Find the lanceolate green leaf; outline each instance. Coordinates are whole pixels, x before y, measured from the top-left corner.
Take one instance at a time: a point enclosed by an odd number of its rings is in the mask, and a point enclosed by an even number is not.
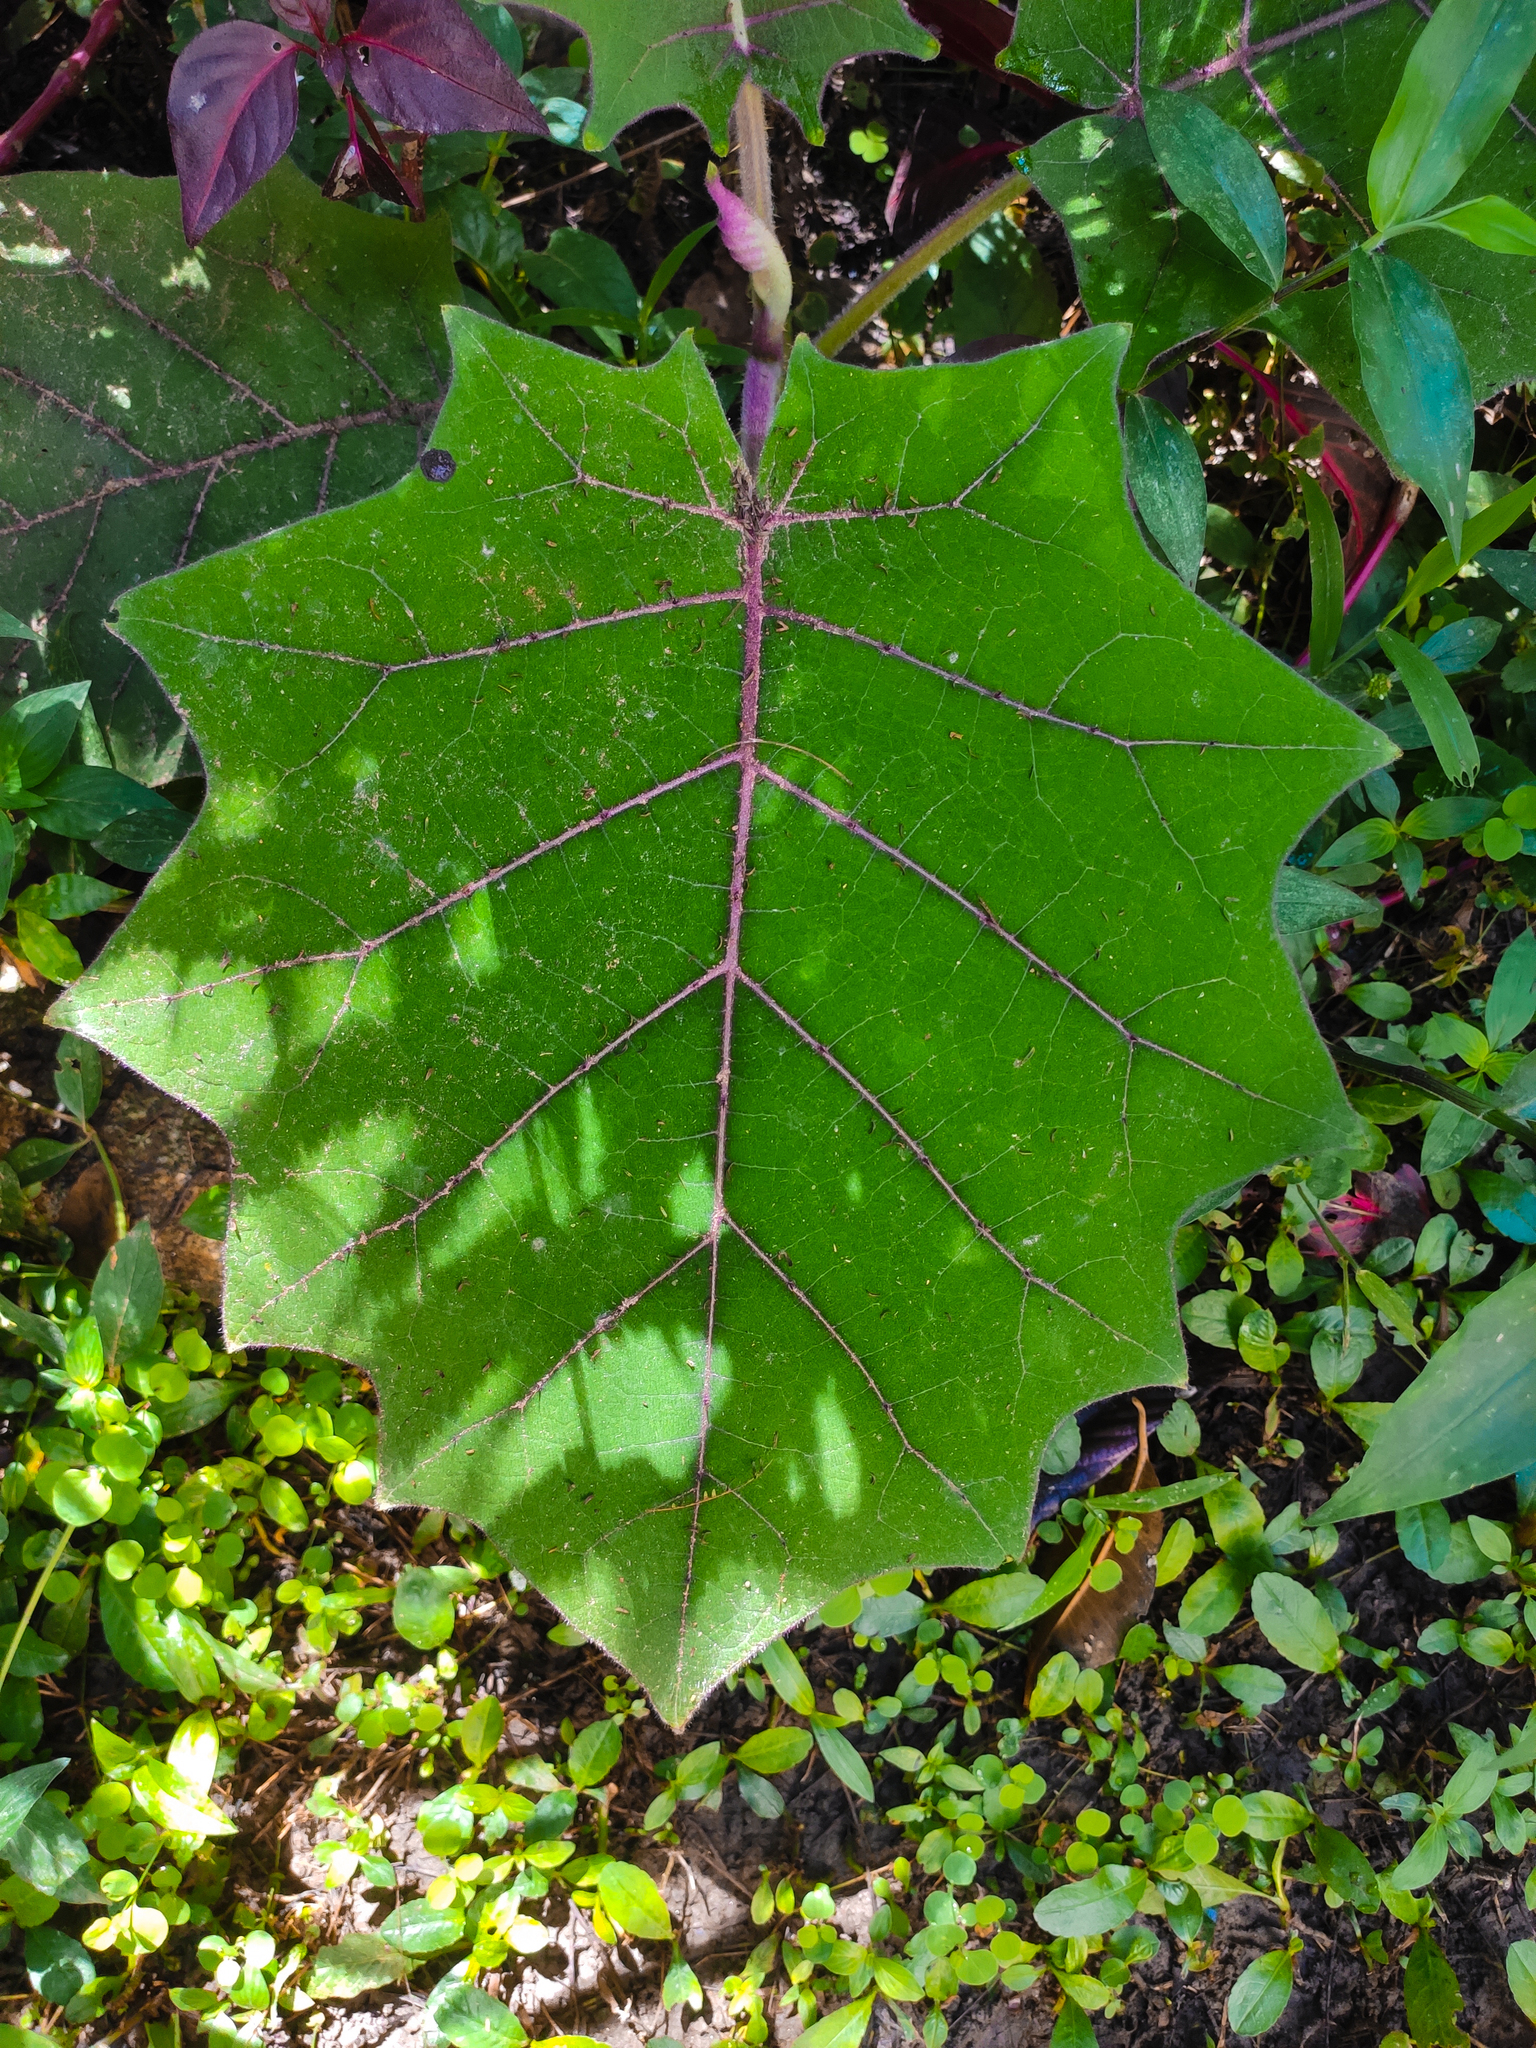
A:
[[[800,345],[754,494],[705,371],[686,339],[655,369],[626,372],[455,312],[456,377],[428,464],[383,497],[196,565],[123,601],[123,630],[184,702],[210,772],[206,811],[68,1006],[70,1023],[222,1122],[238,1154],[225,1316],[230,1342],[299,1342],[366,1362],[382,1394],[384,1491],[473,1516],[579,1628],[626,1662],[679,1721],[721,1675],[848,1583],[919,1560],[996,1568],[1023,1544],[1039,1452],[1062,1414],[1096,1393],[1184,1376],[1168,1253],[1177,1220],[1266,1162],[1342,1143],[1353,1127],[1271,925],[1279,860],[1330,794],[1386,759],[1387,745],[1200,604],[1146,554],[1129,516],[1114,405],[1119,330],[901,379],[830,363]]]
[[[1284,215],[1270,175],[1254,148],[1197,99],[1155,91],[1145,98],[1144,115],[1147,133],[1163,175],[1178,198],[1202,218],[1245,269],[1273,288],[1279,286],[1286,258],[1287,233]]]
[[[123,588],[320,508],[350,503],[383,487],[417,456],[440,399],[447,362],[439,306],[459,296],[443,222],[414,226],[331,204],[285,162],[191,254],[182,235],[177,181],[53,172],[7,177],[0,186],[0,589],[14,612],[47,617],[47,655],[24,645],[0,646],[0,669],[41,683],[88,679],[118,767],[155,782],[177,771],[185,742],[180,717],[105,620]]]
[[[1373,146],[1366,176],[1372,217],[1378,229],[1421,217],[1436,208],[1477,159],[1516,91],[1536,49],[1536,11],[1522,0],[1442,0],[1414,43],[1395,96]]]
[[[1413,265],[1393,255],[1357,252],[1349,262],[1349,286],[1353,331],[1359,354],[1361,383],[1378,427],[1382,446],[1394,467],[1420,485],[1439,512],[1453,551],[1459,555],[1473,451],[1472,392],[1465,354],[1437,291]]]
[[[1359,1467],[1320,1512],[1324,1519],[1338,1520],[1445,1499],[1523,1468],[1536,1457],[1536,1272],[1522,1275],[1477,1305],[1382,1420]]]
[[[899,0],[802,0],[787,6],[780,0],[565,0],[559,11],[579,24],[589,44],[593,80],[588,146],[601,147],[625,127],[656,108],[683,107],[699,116],[717,149],[725,149],[730,112],[744,78],[790,109],[813,144],[825,139],[819,111],[824,83],[834,66],[865,54],[887,52],[926,60],[938,53],[935,38],[915,26]]]
[[[1465,2004],[1457,1978],[1445,1954],[1426,1927],[1421,1927],[1406,1965],[1403,1990],[1405,2008],[1412,2039],[1428,2048],[1465,2048],[1471,2037],[1457,2024],[1456,2016]]]
[[[1124,0],[1032,0],[1018,9],[1014,40],[1001,62],[1098,111],[1053,133],[1029,155],[1042,195],[1064,215],[1089,313],[1096,320],[1140,318],[1148,285],[1143,239],[1102,232],[1118,215],[1112,193],[1076,217],[1068,208],[1081,196],[1082,172],[1109,129],[1140,126],[1141,100],[1155,89],[1197,98],[1258,148],[1301,150],[1323,165],[1343,194],[1351,237],[1362,238],[1369,226],[1365,176],[1371,152],[1428,13],[1411,0],[1213,0],[1199,8],[1133,7]],[[1518,254],[1494,257],[1452,235],[1426,228],[1392,244],[1439,290],[1467,355],[1476,400],[1536,373],[1536,271]],[[1127,357],[1127,379],[1139,382],[1141,362],[1248,309],[1263,293],[1214,237],[1188,237],[1186,215],[1151,281],[1147,313],[1159,319],[1158,346],[1143,353],[1139,332]],[[1344,294],[1324,289],[1288,297],[1273,323],[1370,433]],[[1525,209],[1536,184],[1536,88],[1528,74],[1471,168],[1444,200],[1451,205],[1493,194]],[[1505,6],[1504,16],[1527,18],[1526,9]]]
[[[1434,225],[1443,231],[1455,233],[1476,246],[1494,253],[1529,256],[1536,255],[1536,218],[1496,195],[1488,195],[1449,209],[1435,216]]]
[[[1203,467],[1189,432],[1167,407],[1155,400],[1134,393],[1126,399],[1124,416],[1130,488],[1141,517],[1171,566],[1186,585],[1193,586],[1201,565],[1208,509]]]
[[[1311,578],[1311,617],[1309,637],[1309,657],[1314,674],[1321,674],[1332,660],[1342,626],[1345,574],[1341,540],[1328,498],[1311,476],[1301,477],[1301,490],[1307,519]]]
[[[1379,644],[1388,656],[1429,734],[1441,768],[1452,780],[1469,785],[1477,778],[1481,759],[1479,747],[1465,712],[1446,677],[1429,656],[1402,635],[1385,627],[1378,629]]]

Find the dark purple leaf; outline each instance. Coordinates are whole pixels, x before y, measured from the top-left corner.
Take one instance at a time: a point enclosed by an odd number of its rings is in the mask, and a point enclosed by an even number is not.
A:
[[[337,43],[321,43],[316,54],[323,77],[338,99],[343,98],[346,88],[347,70],[345,53]]]
[[[282,157],[294,136],[298,110],[296,66],[301,47],[273,28],[249,21],[229,21],[200,33],[174,63],[168,98],[170,137],[181,188],[184,231],[189,244],[196,244]]]
[[[329,36],[333,12],[333,0],[269,0],[272,10],[283,23],[297,33],[311,35],[323,43]]]
[[[342,39],[354,87],[373,108],[401,127],[433,134],[465,130],[548,135],[546,123],[491,45],[450,0],[369,0],[364,28]]]

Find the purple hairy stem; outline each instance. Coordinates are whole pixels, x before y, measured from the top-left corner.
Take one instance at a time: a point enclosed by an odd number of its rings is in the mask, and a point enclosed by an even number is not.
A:
[[[760,308],[754,321],[749,358],[746,366],[741,403],[740,439],[744,461],[750,474],[756,476],[776,407],[783,375],[783,351],[782,330],[775,334],[767,308]]]
[[[755,477],[776,405],[783,374],[785,341],[793,292],[790,266],[773,229],[772,179],[764,104],[757,86],[748,78],[741,85],[732,115],[741,191],[732,192],[711,165],[705,181],[718,211],[720,229],[730,255],[749,272],[756,308],[743,390],[740,438],[746,469]]]

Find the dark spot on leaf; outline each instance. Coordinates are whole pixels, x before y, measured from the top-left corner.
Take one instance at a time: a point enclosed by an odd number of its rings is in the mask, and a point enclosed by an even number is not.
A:
[[[420,469],[427,479],[436,482],[445,482],[454,475],[457,467],[455,458],[444,449],[428,449],[420,459]]]

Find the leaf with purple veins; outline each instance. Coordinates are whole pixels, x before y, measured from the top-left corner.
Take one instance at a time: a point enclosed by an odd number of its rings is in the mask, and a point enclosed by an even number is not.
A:
[[[312,35],[323,43],[330,37],[333,15],[333,0],[270,0],[272,11],[284,25],[299,34]]]
[[[167,108],[172,148],[181,187],[183,227],[189,245],[195,245],[284,156],[296,129],[298,107],[296,67],[301,47],[273,28],[249,21],[229,21],[200,33],[177,60],[172,73]]]
[[[400,127],[437,135],[464,130],[548,135],[546,122],[488,41],[455,6],[443,6],[440,0],[370,0],[365,29],[343,38],[353,85],[372,108]]]

